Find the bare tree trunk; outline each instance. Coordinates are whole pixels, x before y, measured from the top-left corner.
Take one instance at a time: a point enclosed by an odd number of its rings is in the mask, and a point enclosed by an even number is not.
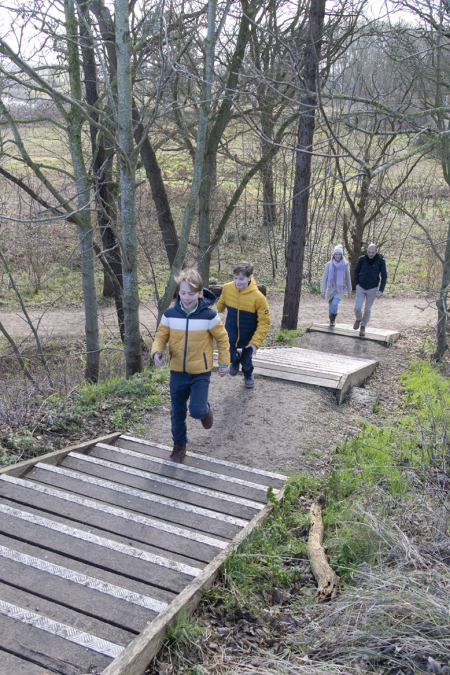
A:
[[[103,297],[114,297],[119,329],[122,341],[124,341],[124,314],[122,298],[122,264],[119,246],[114,230],[110,227],[110,220],[114,219],[112,199],[108,185],[111,181],[111,175],[112,159],[107,159],[107,152],[104,134],[98,133],[95,125],[91,123],[90,128],[94,175],[95,177],[98,208],[97,217],[106,258],[110,271],[104,269],[104,276]],[[92,39],[88,29],[89,17],[88,5],[86,1],[79,4],[81,15],[80,27],[81,45],[85,83],[86,102],[94,109],[99,102],[95,56]],[[91,115],[94,122],[99,122],[99,115],[92,111]],[[114,274],[118,283],[111,277],[110,272]]]
[[[91,186],[84,162],[81,134],[83,119],[79,110],[76,106],[72,105],[68,115],[68,133],[69,143],[77,189],[78,203],[77,225],[80,243],[82,270],[82,284],[85,309],[85,328],[87,349],[85,375],[86,379],[94,382],[98,381],[100,354],[97,303],[95,284],[93,246],[93,236],[90,215],[90,194]],[[67,37],[68,66],[71,94],[75,100],[81,100],[80,61],[78,51],[78,45],[77,23],[71,2],[65,0],[65,10]]]
[[[193,178],[188,203],[185,210],[179,246],[164,295],[158,304],[158,325],[164,311],[169,305],[174,295],[176,287],[175,277],[182,268],[186,252],[203,174],[203,168],[207,138],[207,130],[213,74],[216,41],[215,28],[217,4],[217,0],[208,0],[208,25],[206,38],[204,83],[201,100],[194,164]]]
[[[281,326],[286,329],[297,329],[302,282],[303,266],[306,237],[310,179],[311,171],[311,156],[315,125],[315,110],[317,105],[316,88],[316,73],[320,56],[325,10],[325,0],[311,0],[310,15],[310,40],[305,49],[304,78],[307,92],[300,104],[301,115],[299,122],[295,176],[290,239],[288,248],[287,265],[287,273],[283,311]]]
[[[135,181],[136,161],[133,138],[131,56],[128,0],[115,0],[116,49],[117,59],[117,94],[119,139],[118,160],[120,173],[121,215],[122,237],[124,257],[123,264],[123,302],[124,308],[126,373],[128,378],[142,370],[141,341],[139,326],[139,297],[137,272],[138,260],[137,256],[136,209],[135,199],[136,185]]]

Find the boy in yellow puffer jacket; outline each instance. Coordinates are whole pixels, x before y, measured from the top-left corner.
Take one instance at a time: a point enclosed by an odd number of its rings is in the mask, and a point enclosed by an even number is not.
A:
[[[230,341],[230,353],[231,361],[230,372],[232,376],[238,375],[240,364],[244,375],[244,384],[246,388],[254,388],[253,364],[252,358],[268,333],[271,321],[269,308],[266,297],[259,290],[255,281],[252,276],[253,270],[253,265],[246,261],[242,261],[233,270],[233,281],[224,285],[217,307],[218,311],[223,312],[227,307],[227,316],[225,325]]]
[[[230,360],[228,335],[217,313],[212,307],[215,301],[215,295],[207,289],[203,289],[202,278],[196,270],[186,268],[175,278],[179,286],[179,292],[174,306],[167,309],[162,316],[152,347],[151,355],[157,368],[161,367],[161,355],[169,341],[171,412],[171,422],[174,445],[169,460],[180,463],[186,454],[187,434],[186,419],[188,398],[191,417],[201,420],[204,429],[210,429],[213,424],[213,413],[208,402],[208,393],[214,354],[213,339],[217,344],[219,355],[219,374],[222,377],[228,373]]]

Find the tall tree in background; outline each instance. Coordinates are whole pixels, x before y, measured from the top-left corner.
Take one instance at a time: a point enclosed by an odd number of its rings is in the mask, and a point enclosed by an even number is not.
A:
[[[300,118],[299,123],[294,185],[292,204],[291,231],[288,248],[286,285],[281,326],[286,329],[297,329],[299,306],[301,293],[304,255],[307,227],[308,209],[313,143],[317,102],[316,88],[319,84],[317,78],[322,42],[326,0],[311,0],[309,16],[309,38],[305,48],[305,56],[303,69],[304,93],[300,101]]]

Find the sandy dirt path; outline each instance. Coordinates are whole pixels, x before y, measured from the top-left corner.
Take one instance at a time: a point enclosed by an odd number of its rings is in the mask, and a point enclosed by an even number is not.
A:
[[[387,296],[375,301],[370,322],[373,327],[400,330],[423,327],[432,324],[435,320],[435,312],[433,304],[423,312],[417,307],[425,307],[428,303],[422,298],[415,295],[406,295],[394,298]],[[84,334],[85,319],[83,306],[74,306],[69,308],[51,309],[45,312],[39,308],[28,311],[35,326],[39,325],[39,335],[50,338],[54,336],[76,336]],[[316,321],[327,322],[327,304],[319,295],[305,294],[302,298],[300,306],[299,326],[304,326]],[[30,331],[22,313],[18,311],[2,311],[0,313],[0,320],[8,332],[15,337],[26,337]],[[140,310],[140,319],[144,338],[147,331],[154,332],[156,325],[156,307],[142,303]],[[99,307],[99,319],[100,329],[117,331],[117,321],[114,306]],[[271,310],[273,324],[276,328],[280,325],[282,310],[282,295],[269,295],[268,299]],[[353,308],[354,300],[347,297],[340,303],[338,322],[352,323],[354,319]]]

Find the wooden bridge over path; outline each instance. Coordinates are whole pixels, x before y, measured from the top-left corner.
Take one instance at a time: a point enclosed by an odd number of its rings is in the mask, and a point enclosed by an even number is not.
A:
[[[266,493],[270,484],[280,500],[287,477],[188,452],[182,465],[167,461],[170,448],[116,433],[99,439],[17,464],[0,471],[0,675],[80,675],[90,673],[106,675],[139,675],[162,646],[168,623],[172,622],[181,609],[192,613],[205,590],[211,586],[226,556],[250,534],[269,514],[273,504],[266,504]]]

